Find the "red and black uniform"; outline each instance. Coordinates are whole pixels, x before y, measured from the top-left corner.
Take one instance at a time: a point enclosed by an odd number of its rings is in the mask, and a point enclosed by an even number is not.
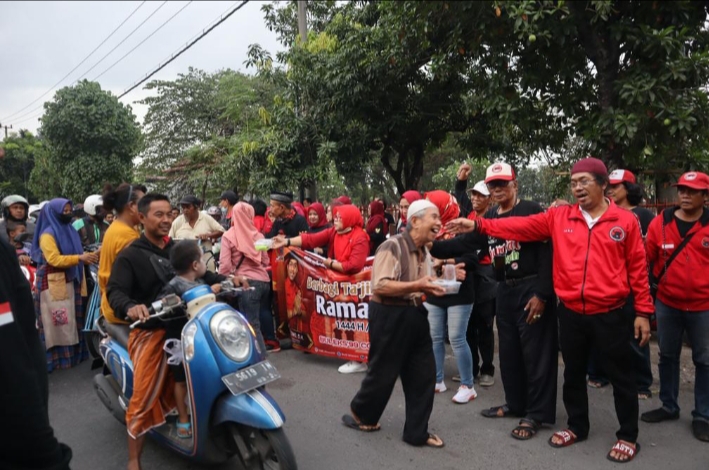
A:
[[[709,311],[709,276],[698,274],[706,271],[709,261],[709,211],[705,208],[699,221],[687,223],[675,218],[674,213],[680,208],[674,207],[666,210],[650,223],[646,241],[647,255],[655,277],[659,276],[669,258],[687,236],[693,235],[691,239],[682,250],[668,266],[667,270],[658,285],[657,298],[668,306],[685,311]]]
[[[602,368],[613,385],[616,411],[621,426],[617,438],[636,443],[638,431],[638,406],[635,361],[629,360],[633,353],[630,343],[633,335],[632,321],[622,310],[630,293],[634,293],[636,314],[649,317],[654,311],[649,290],[646,257],[638,220],[634,214],[608,201],[609,207],[590,228],[578,204],[552,208],[547,212],[523,218],[515,217],[504,220],[481,219],[477,221],[479,231],[498,237],[515,236],[518,240],[527,241],[553,239],[553,269],[554,289],[561,302],[559,306],[560,341],[565,365],[563,392],[569,427],[580,439],[586,438],[590,429],[586,380],[587,365],[591,348],[598,349]]]
[[[606,313],[622,306],[631,292],[635,295],[637,314],[649,317],[654,311],[649,290],[645,252],[638,221],[634,214],[610,202],[609,208],[600,218],[593,228],[589,228],[577,204],[553,208],[546,212],[525,218],[511,218],[504,221],[483,219],[478,219],[478,229],[485,234],[500,237],[514,237],[521,241],[530,241],[552,239],[554,256],[553,271],[554,290],[560,299],[570,310],[585,315]]]

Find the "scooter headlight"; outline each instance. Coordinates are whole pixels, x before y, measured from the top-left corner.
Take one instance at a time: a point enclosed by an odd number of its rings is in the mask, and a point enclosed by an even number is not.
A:
[[[193,322],[188,325],[183,331],[182,335],[183,347],[183,356],[186,361],[190,361],[194,357],[195,349],[194,342],[197,331],[197,325]]]
[[[210,330],[216,342],[224,353],[231,359],[237,362],[243,362],[248,358],[251,352],[251,336],[248,324],[237,314],[228,310],[224,310],[214,315],[210,322]]]

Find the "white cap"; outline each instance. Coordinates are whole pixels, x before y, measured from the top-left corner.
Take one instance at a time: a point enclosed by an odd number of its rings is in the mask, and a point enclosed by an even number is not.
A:
[[[406,217],[410,220],[413,217],[422,217],[422,212],[430,208],[438,210],[437,206],[428,200],[424,199],[414,201],[414,202],[410,204],[408,211],[408,216]]]
[[[515,173],[512,167],[506,163],[498,162],[494,163],[487,168],[486,174],[485,183],[495,180],[510,181],[515,180]]]
[[[476,192],[482,195],[487,197],[490,196],[490,193],[485,182],[481,180],[476,183],[473,187],[473,188],[468,189],[468,192]]]

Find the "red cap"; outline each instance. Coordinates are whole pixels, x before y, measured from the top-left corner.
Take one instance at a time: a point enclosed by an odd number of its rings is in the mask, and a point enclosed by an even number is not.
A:
[[[610,173],[609,178],[609,184],[614,185],[619,184],[623,182],[626,182],[634,184],[636,183],[636,178],[634,174],[628,170],[620,169],[616,169]]]
[[[509,164],[503,163],[498,162],[491,165],[487,168],[486,173],[485,184],[495,180],[510,181],[515,180],[515,173],[513,169]]]
[[[577,173],[583,173],[585,172],[597,175],[603,176],[607,176],[608,174],[606,166],[601,160],[593,157],[587,157],[576,162],[572,168],[571,173],[572,176]]]
[[[683,186],[698,190],[709,190],[709,177],[706,173],[691,171],[693,172],[684,173],[678,180],[676,184],[675,182],[672,186]]]

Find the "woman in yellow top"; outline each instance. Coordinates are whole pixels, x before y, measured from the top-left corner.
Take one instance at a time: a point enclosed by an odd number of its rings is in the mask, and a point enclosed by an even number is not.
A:
[[[37,263],[35,305],[40,337],[46,349],[48,373],[58,369],[70,368],[88,357],[88,350],[81,331],[84,324],[82,293],[85,295],[84,263],[97,263],[98,253],[84,253],[78,232],[72,227],[72,204],[70,200],[58,198],[51,201],[43,207],[36,225],[31,253],[32,259]]]
[[[106,295],[106,289],[114,262],[120,252],[140,236],[139,232],[135,227],[139,225],[139,214],[137,208],[138,202],[147,191],[145,186],[123,183],[115,189],[108,188],[103,197],[104,208],[107,212],[116,214],[113,222],[104,235],[98,273],[98,283],[101,293],[101,311],[106,320],[112,323],[128,323],[117,318],[111,308]]]

